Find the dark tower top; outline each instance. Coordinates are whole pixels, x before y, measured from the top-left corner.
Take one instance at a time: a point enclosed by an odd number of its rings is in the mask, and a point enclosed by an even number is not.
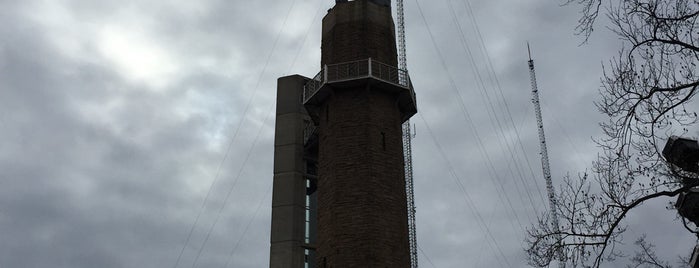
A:
[[[389,0],[370,0],[368,1],[373,2],[380,5],[390,7],[391,3],[391,1]],[[344,3],[349,1],[347,0],[336,0],[336,4],[339,3]]]
[[[322,52],[321,65],[339,63],[370,58],[377,61],[393,66],[397,66],[397,53],[395,37],[395,30],[390,7],[390,0],[357,0],[346,2],[338,1],[335,7],[330,10],[323,20],[323,31],[321,48]]]

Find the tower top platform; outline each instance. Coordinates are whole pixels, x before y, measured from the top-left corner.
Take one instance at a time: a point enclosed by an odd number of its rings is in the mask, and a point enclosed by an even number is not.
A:
[[[312,107],[321,104],[331,93],[331,88],[335,88],[340,89],[354,87],[358,85],[367,84],[377,85],[376,89],[398,94],[398,105],[402,115],[402,121],[406,121],[417,112],[416,99],[414,90],[408,72],[387,64],[368,58],[368,59],[325,65],[319,73],[304,85],[303,96],[303,102],[313,119],[317,121],[317,116]]]
[[[304,86],[303,102],[315,122],[318,118],[317,112],[322,103],[336,90],[370,86],[374,90],[382,91],[397,96],[397,102],[401,115],[402,122],[406,121],[417,112],[415,93],[407,71],[398,68],[395,28],[390,7],[390,0],[356,0],[354,1],[337,1],[336,6],[329,10],[322,23],[321,66],[322,70]]]

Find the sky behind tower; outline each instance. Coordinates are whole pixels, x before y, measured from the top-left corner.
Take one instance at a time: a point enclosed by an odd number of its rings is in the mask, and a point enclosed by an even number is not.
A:
[[[0,267],[268,267],[276,78],[292,74],[314,76],[320,69],[320,20],[334,4],[333,0],[203,1],[0,0],[0,234]],[[589,169],[599,151],[592,139],[602,134],[596,123],[604,119],[594,107],[603,66],[622,45],[601,23],[587,44],[573,32],[579,15],[576,6],[560,6],[562,1],[459,0],[405,1],[408,68],[417,94],[419,114],[412,119],[416,133],[413,144],[420,267],[525,267],[524,231],[547,207],[529,79],[527,45],[529,41],[536,66],[554,184],[567,174],[574,176]],[[646,204],[627,219],[629,247],[636,236],[646,232],[662,257],[673,262],[677,255],[687,255],[695,242],[667,207],[668,198]]]

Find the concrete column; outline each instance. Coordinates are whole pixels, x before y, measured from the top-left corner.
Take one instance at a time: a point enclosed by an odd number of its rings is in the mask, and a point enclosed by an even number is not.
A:
[[[305,227],[306,183],[304,173],[303,143],[304,119],[308,118],[301,101],[303,85],[310,79],[297,75],[278,78],[277,87],[277,97],[274,151],[274,168],[270,258],[270,268],[304,268],[305,247],[304,249]]]

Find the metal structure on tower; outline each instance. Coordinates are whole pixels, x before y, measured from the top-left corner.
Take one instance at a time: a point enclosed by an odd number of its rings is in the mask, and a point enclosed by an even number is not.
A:
[[[270,268],[355,267],[415,267],[414,210],[412,180],[409,175],[406,183],[406,171],[412,176],[410,144],[403,141],[404,133],[410,138],[410,129],[404,130],[404,123],[417,112],[415,92],[408,73],[398,65],[397,35],[390,0],[336,0],[335,6],[328,10],[321,23],[320,71],[313,77],[294,75],[280,77],[277,81],[277,94],[270,250]]]
[[[549,161],[546,143],[542,117],[536,78],[534,63],[531,57],[531,52],[528,43],[527,45],[529,56],[528,67],[529,65],[532,94],[532,101],[534,105],[537,122],[539,141],[540,139],[540,150],[543,174],[546,182],[552,223],[554,230],[557,234],[554,238],[559,244],[561,241],[561,237],[559,233],[560,228],[559,225],[555,195],[552,181]],[[558,266],[561,268],[565,268],[565,261],[562,249],[563,248],[558,245],[556,254],[558,255]]]
[[[410,120],[404,122],[402,127],[403,133],[404,161],[405,169],[405,177],[408,217],[409,238],[410,246],[410,254],[411,268],[416,268],[418,267],[416,227],[414,194],[411,143],[412,138]],[[396,0],[397,24],[398,59],[398,68],[407,71],[406,43],[405,36],[404,6],[402,0]]]

